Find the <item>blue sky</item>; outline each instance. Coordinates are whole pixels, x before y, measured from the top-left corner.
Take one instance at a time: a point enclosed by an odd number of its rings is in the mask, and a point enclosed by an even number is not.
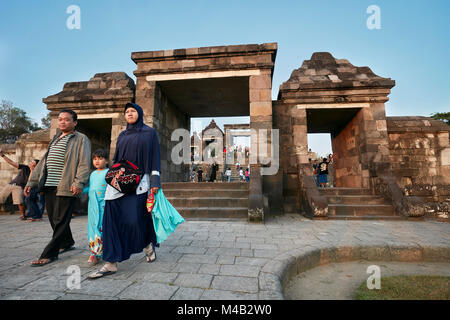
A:
[[[10,100],[17,106],[27,111],[30,117],[37,121],[47,113],[42,98],[61,91],[65,82],[89,80],[97,72],[125,71],[132,79],[135,65],[130,56],[133,51],[170,49],[205,46],[272,42],[279,43],[274,73],[272,95],[275,100],[280,84],[288,79],[292,71],[297,68],[316,51],[329,51],[334,57],[347,59],[356,66],[369,66],[377,75],[393,78],[396,82],[386,106],[387,115],[429,115],[435,112],[450,111],[450,66],[449,59],[450,1],[383,1],[379,0],[313,1],[255,1],[251,0],[229,1],[159,1],[132,0],[128,1],[74,0],[7,1],[0,0],[0,99]],[[66,27],[66,21],[70,15],[65,11],[69,5],[78,5],[81,10],[81,30],[71,30]],[[381,11],[381,30],[370,30],[365,26],[369,15],[366,10],[369,5],[377,5]]]

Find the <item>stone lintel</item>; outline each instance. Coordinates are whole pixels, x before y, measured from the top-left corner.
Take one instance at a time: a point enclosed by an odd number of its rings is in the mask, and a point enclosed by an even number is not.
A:
[[[223,55],[244,55],[262,53],[266,52],[274,55],[273,60],[274,61],[278,46],[276,42],[272,43],[254,44],[219,46],[189,48],[166,50],[132,52],[131,58],[136,64],[139,62],[149,61],[172,60],[190,58],[188,59],[202,58],[205,56],[209,56],[213,57]]]
[[[180,73],[161,74],[155,75],[150,75],[146,76],[146,81],[163,81],[178,80],[195,79],[216,78],[233,77],[237,77],[257,75],[261,74],[259,69],[251,69],[249,70],[243,70],[221,71],[194,72]]]
[[[297,104],[296,107],[298,109],[327,109],[334,108],[332,109],[343,108],[368,108],[371,106],[370,103],[349,103],[345,104],[335,103],[331,105],[329,104]]]
[[[77,118],[80,119],[101,119],[110,118],[114,119],[115,118],[119,118],[123,116],[122,113],[116,112],[112,113],[108,113],[90,114],[92,113],[86,114],[78,114],[77,112]]]

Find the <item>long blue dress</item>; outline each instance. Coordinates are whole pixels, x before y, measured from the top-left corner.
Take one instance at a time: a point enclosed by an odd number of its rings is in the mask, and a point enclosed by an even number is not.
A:
[[[152,216],[147,212],[146,203],[148,191],[139,194],[135,193],[121,194],[119,198],[111,199],[106,198],[103,222],[103,260],[109,262],[120,262],[128,259],[133,253],[140,253],[151,243],[158,248],[155,230],[153,225]],[[160,157],[158,137],[156,130],[143,123],[143,109],[134,103],[125,105],[125,110],[130,106],[138,111],[139,116],[136,123],[127,125],[127,129],[120,133],[117,142],[113,162],[116,163],[123,159],[130,161],[139,167],[149,178],[149,185],[147,189],[151,187],[161,187],[160,176]]]
[[[88,193],[89,197],[88,208],[88,218],[87,235],[90,251],[90,256],[94,256],[97,258],[102,258],[103,248],[102,232],[105,201],[105,192],[107,184],[106,185],[105,176],[109,169],[105,169],[101,170],[96,170],[90,174],[89,185],[83,191]]]

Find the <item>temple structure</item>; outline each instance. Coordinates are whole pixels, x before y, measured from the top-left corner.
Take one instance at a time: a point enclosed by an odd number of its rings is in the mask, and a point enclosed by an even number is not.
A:
[[[61,92],[43,99],[53,119],[51,129],[43,133],[46,137],[37,140],[25,135],[8,151],[11,158],[22,163],[45,153],[45,144],[56,131],[58,110],[70,107],[79,114],[78,130],[88,134],[94,148],[102,147],[114,153],[117,136],[125,127],[123,108],[125,103],[133,101],[143,107],[146,123],[157,130],[161,148],[161,176],[166,194],[185,217],[210,218],[245,218],[251,221],[263,221],[269,215],[297,212],[312,218],[376,218],[393,219],[425,216],[427,205],[433,204],[446,211],[450,200],[450,161],[449,126],[443,122],[424,117],[387,117],[385,104],[396,81],[374,74],[368,66],[354,66],[346,59],[337,59],[327,52],[316,52],[297,69],[293,71],[289,79],[280,86],[277,99],[272,101],[272,81],[278,43],[264,43],[138,52],[133,52],[130,57],[136,64],[135,81],[123,72],[97,73],[88,81],[66,83]],[[171,133],[178,128],[190,129],[190,117],[226,117],[249,116],[249,124],[228,125],[214,136],[209,137],[197,131],[191,139],[191,152],[196,152],[196,145],[201,144],[203,149],[220,134],[224,143],[228,135],[251,136],[250,156],[242,167],[250,169],[250,183],[189,183],[192,163],[176,165],[171,160],[171,150],[179,141],[171,141]],[[334,188],[316,188],[308,154],[307,133],[330,133],[335,161]],[[13,174],[2,162],[0,176],[2,183],[6,183]],[[221,162],[220,151],[215,160]]]

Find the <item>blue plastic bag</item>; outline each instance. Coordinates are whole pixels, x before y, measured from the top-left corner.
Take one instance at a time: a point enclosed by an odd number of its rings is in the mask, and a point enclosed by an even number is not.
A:
[[[184,219],[166,198],[161,188],[160,188],[155,196],[155,201],[154,206],[151,212],[155,231],[157,239],[157,243],[161,243],[166,240],[169,235],[174,232],[176,227],[180,224],[185,221]]]

